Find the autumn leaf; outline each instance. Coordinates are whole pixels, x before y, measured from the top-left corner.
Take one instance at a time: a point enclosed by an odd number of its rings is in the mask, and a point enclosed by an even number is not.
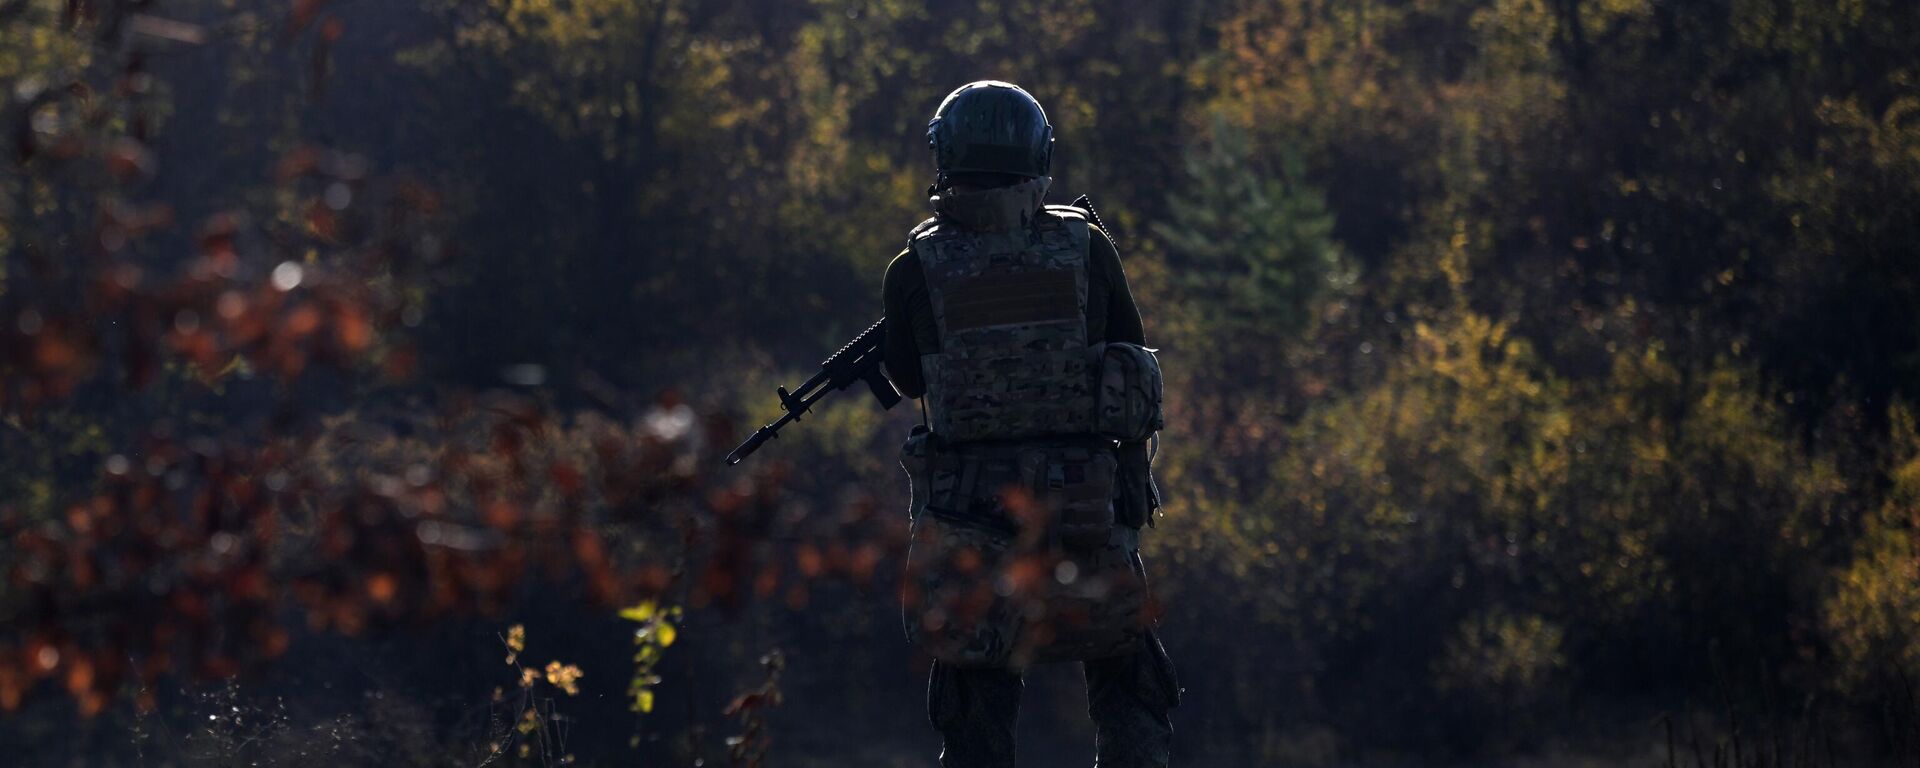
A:
[[[646,601],[620,610],[618,615],[624,619],[637,622],[648,622],[656,615],[658,605],[653,601]]]
[[[559,687],[570,695],[578,695],[577,681],[585,674],[578,666],[570,664],[563,664],[557,661],[552,661],[545,667],[545,677],[548,683]]]

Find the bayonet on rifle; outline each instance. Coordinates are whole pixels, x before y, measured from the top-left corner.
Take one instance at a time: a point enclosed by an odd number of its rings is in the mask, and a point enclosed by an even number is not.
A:
[[[829,393],[843,389],[858,381],[863,381],[885,410],[900,402],[901,397],[880,368],[885,331],[884,319],[874,323],[822,363],[821,370],[791,393],[783,386],[776,388],[785,415],[761,428],[729,454],[725,460],[728,465],[736,465],[770,439],[776,437],[779,430],[790,422],[797,421],[817,402]]]

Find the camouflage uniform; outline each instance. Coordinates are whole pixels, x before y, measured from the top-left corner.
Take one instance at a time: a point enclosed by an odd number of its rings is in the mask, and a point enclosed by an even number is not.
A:
[[[903,447],[901,460],[912,479],[914,521],[902,610],[908,636],[935,659],[928,691],[929,718],[945,739],[941,763],[950,768],[1011,766],[1022,669],[1033,663],[1070,660],[1084,663],[1100,766],[1165,766],[1172,738],[1168,714],[1179,696],[1170,660],[1151,630],[1146,573],[1138,551],[1139,527],[1149,519],[1154,496],[1145,467],[1144,439],[1160,426],[1158,362],[1142,346],[1141,324],[1112,243],[1081,209],[1043,205],[1053,134],[1037,101],[1015,85],[985,80],[963,86],[942,102],[927,130],[939,177],[929,194],[937,215],[911,232],[908,249],[889,267],[885,281],[887,373],[902,395],[921,398],[928,418]]]
[[[1101,386],[1095,351],[1108,341],[1140,342],[1139,321],[1109,240],[1070,209],[1049,208],[1035,221],[1036,241],[1058,243],[1041,260],[1070,253],[1098,255],[1066,265],[1074,279],[1003,280],[980,291],[929,291],[927,280],[971,252],[995,251],[1003,264],[1015,244],[997,248],[985,239],[930,223],[916,232],[916,243],[888,269],[888,373],[907,396],[928,396],[928,382],[946,381],[948,389],[1000,392],[1021,383],[990,355],[963,356],[971,347],[946,342],[976,329],[990,340],[1007,326],[991,313],[1011,311],[993,298],[1023,291],[1029,295],[1051,293],[1073,309],[1072,330],[1056,328],[1014,339],[1013,347],[1045,350],[1021,361],[1055,364],[1065,374],[1050,384],[1040,375],[1041,393],[1017,398],[1015,408],[975,408],[977,400],[929,408],[932,432],[919,432],[903,450],[902,463],[915,476],[914,575],[908,583],[908,635],[937,658],[929,680],[929,719],[944,737],[942,766],[1013,766],[1013,738],[1024,665],[1056,660],[1082,660],[1088,685],[1089,713],[1096,723],[1098,766],[1165,766],[1172,736],[1168,712],[1179,700],[1172,664],[1145,621],[1146,575],[1138,550],[1138,523],[1116,525],[1113,499],[1119,485],[1110,440],[1074,435],[1093,431],[1092,387]],[[964,256],[942,258],[929,252],[956,245]],[[984,440],[945,442],[947,435],[986,435]],[[1031,436],[1007,439],[1009,421]],[[1046,402],[1071,404],[1071,409],[1034,407]],[[950,359],[924,350],[959,351]],[[1025,617],[1045,614],[1047,621],[1027,623]],[[945,611],[948,621],[927,618]]]
[[[913,479],[915,517],[906,610],[908,636],[936,658],[929,680],[929,721],[943,734],[943,767],[1011,766],[1022,669],[1029,664],[1073,659],[1083,662],[1099,766],[1167,766],[1173,737],[1169,716],[1180,695],[1171,662],[1146,619],[1146,573],[1138,550],[1139,522],[1116,524],[1114,499],[1123,484],[1110,439],[1097,437],[1093,389],[1103,386],[1100,349],[1109,341],[1139,341],[1138,317],[1108,240],[1072,209],[1051,206],[1040,212],[1032,239],[1044,253],[1028,257],[1079,276],[997,281],[977,292],[926,287],[948,269],[963,278],[974,270],[960,263],[976,255],[1006,265],[1025,241],[1002,243],[931,221],[915,231],[915,243],[888,271],[889,373],[905,395],[929,397],[930,431],[918,430],[903,449],[902,463]],[[994,298],[1049,293],[1072,310],[1070,328],[1011,333],[1001,311],[1032,319],[1036,312]],[[1006,367],[1054,364],[1062,375],[1008,376]],[[939,404],[928,383],[945,381],[946,391],[974,392],[957,403]],[[1098,285],[1105,323],[1088,323],[1089,285]],[[1009,389],[1038,382],[1038,393],[1022,395]],[[996,346],[1041,354],[993,355]],[[1099,280],[1087,279],[1096,264],[1110,272]],[[1078,255],[1105,250],[1111,262]],[[971,330],[989,340],[963,345]],[[1003,395],[1016,407],[982,402]],[[1089,328],[1121,333],[1092,338]],[[945,441],[947,434],[981,439]]]

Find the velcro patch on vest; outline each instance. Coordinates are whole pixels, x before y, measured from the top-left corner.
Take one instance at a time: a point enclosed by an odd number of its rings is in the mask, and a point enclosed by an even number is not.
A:
[[[945,300],[946,328],[951,332],[995,326],[1055,321],[1071,321],[1078,318],[1080,312],[1076,274],[1071,270],[1037,270],[1003,274],[985,274],[963,278],[947,289]]]
[[[975,231],[938,224],[915,235],[911,245],[920,258],[938,336],[937,350],[922,356],[931,431],[954,443],[1092,433],[1097,388],[1087,344],[1087,231],[1083,221],[1043,214],[1030,227],[1011,231]]]

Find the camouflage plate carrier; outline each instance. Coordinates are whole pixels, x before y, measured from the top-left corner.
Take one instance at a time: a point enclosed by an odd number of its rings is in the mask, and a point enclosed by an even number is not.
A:
[[[1096,433],[1112,416],[1099,408],[1104,349],[1089,346],[1086,321],[1089,227],[1079,209],[1049,205],[1031,226],[1005,232],[977,232],[932,220],[915,229],[910,242],[923,267],[941,346],[922,357],[931,432],[919,428],[903,449],[902,462],[912,479],[914,524],[904,616],[909,637],[936,658],[959,666],[1015,668],[1038,662],[1109,657],[1137,651],[1147,625],[1145,576],[1137,554],[1137,530],[1115,524],[1116,459],[1113,439]]]

